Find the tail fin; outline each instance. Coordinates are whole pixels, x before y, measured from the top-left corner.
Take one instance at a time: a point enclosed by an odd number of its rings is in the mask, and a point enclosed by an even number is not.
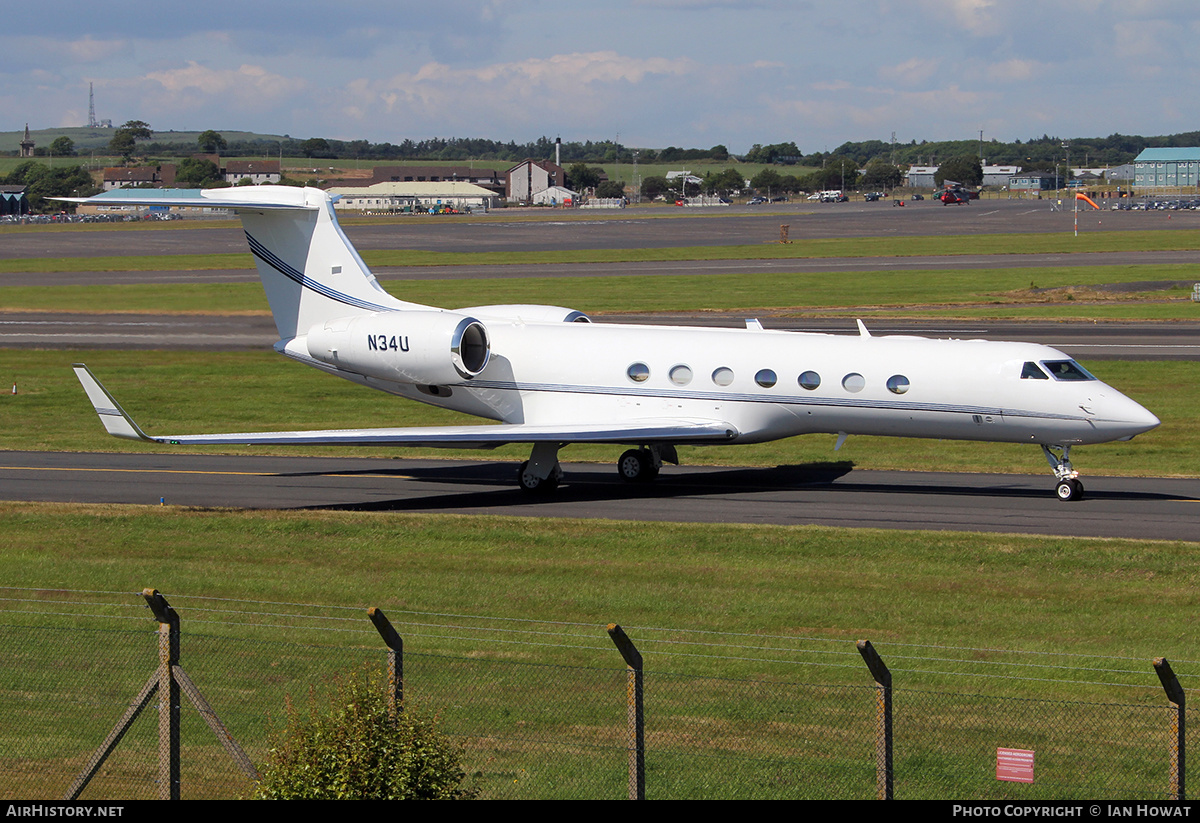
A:
[[[120,204],[131,205],[183,206],[234,209],[239,215],[282,341],[307,332],[313,325],[367,312],[431,308],[397,299],[383,290],[340,227],[333,207],[334,197],[319,189],[282,186],[259,186],[208,190],[181,196],[166,192],[136,198],[120,197]],[[102,195],[90,199],[58,198],[75,202],[102,202],[109,198]]]
[[[315,324],[368,312],[404,309],[425,309],[429,307],[398,300],[384,291],[339,226],[330,195],[319,189],[261,186],[244,192],[271,199],[273,204],[262,208],[230,203],[237,209],[281,338],[285,340],[304,333]],[[302,208],[275,208],[280,201],[293,203]]]

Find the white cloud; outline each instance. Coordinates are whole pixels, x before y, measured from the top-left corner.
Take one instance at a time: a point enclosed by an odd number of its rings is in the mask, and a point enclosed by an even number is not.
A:
[[[225,99],[245,104],[269,105],[304,90],[306,85],[305,81],[272,73],[260,66],[245,64],[236,69],[212,69],[195,62],[188,62],[187,67],[147,73],[143,79],[157,85],[169,97],[196,96]]]
[[[1041,71],[1044,65],[1037,61],[1017,59],[1013,59],[988,65],[984,72],[989,80],[1000,82],[1017,82],[1033,80]]]
[[[563,54],[471,68],[456,67],[436,62],[427,63],[414,72],[398,74],[381,81],[359,78],[348,84],[342,112],[351,117],[368,117],[375,109],[391,115],[408,113],[430,118],[441,116],[460,123],[465,117],[512,116],[514,108],[536,106],[539,117],[550,114],[560,119],[598,108],[598,100],[609,102],[637,87],[657,79],[679,77],[697,71],[697,65],[688,58],[630,58],[613,51]]]
[[[897,65],[880,67],[878,74],[881,79],[898,82],[908,85],[916,85],[924,83],[938,71],[941,65],[941,61],[937,59],[923,58],[912,58]]]

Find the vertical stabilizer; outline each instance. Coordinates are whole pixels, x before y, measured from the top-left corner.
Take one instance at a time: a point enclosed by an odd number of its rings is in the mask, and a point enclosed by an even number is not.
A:
[[[220,193],[240,202],[229,204],[237,209],[281,338],[285,340],[303,333],[316,324],[369,312],[429,308],[396,299],[384,291],[339,226],[330,195],[321,190],[262,186],[243,190],[217,190],[216,197],[205,191],[205,197],[221,201]],[[264,198],[261,207],[244,202],[247,194]]]

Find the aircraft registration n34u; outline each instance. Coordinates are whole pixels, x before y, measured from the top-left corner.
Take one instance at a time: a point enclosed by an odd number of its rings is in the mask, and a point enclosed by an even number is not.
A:
[[[546,492],[560,484],[559,450],[572,442],[630,445],[617,462],[620,477],[631,482],[652,480],[664,461],[677,463],[676,446],[754,443],[813,433],[836,434],[838,449],[851,434],[1038,444],[1056,476],[1055,494],[1062,500],[1079,500],[1083,488],[1068,457],[1072,446],[1128,439],[1160,425],[1154,414],[1099,380],[1061,351],[1037,344],[871,335],[860,320],[858,336],[766,330],[754,319],[743,328],[697,328],[593,323],[579,310],[542,305],[490,305],[447,310],[400,300],[383,290],[338,225],[331,194],[311,188],[264,186],[203,191],[190,198],[121,200],[129,203],[234,209],[240,217],[281,338],[273,347],[284,356],[370,388],[499,422],[489,425],[149,436],[138,427],[82,363],[74,369],[108,432],[117,437],[170,444],[338,444],[489,448],[509,443],[531,443],[532,453],[517,473],[522,490]]]

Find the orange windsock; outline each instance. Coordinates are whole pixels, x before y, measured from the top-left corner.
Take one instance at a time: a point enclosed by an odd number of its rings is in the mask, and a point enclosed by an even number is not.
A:
[[[1097,209],[1101,208],[1097,204],[1086,195],[1082,193],[1077,192],[1074,197],[1078,200],[1083,200],[1090,204],[1093,208]]]

